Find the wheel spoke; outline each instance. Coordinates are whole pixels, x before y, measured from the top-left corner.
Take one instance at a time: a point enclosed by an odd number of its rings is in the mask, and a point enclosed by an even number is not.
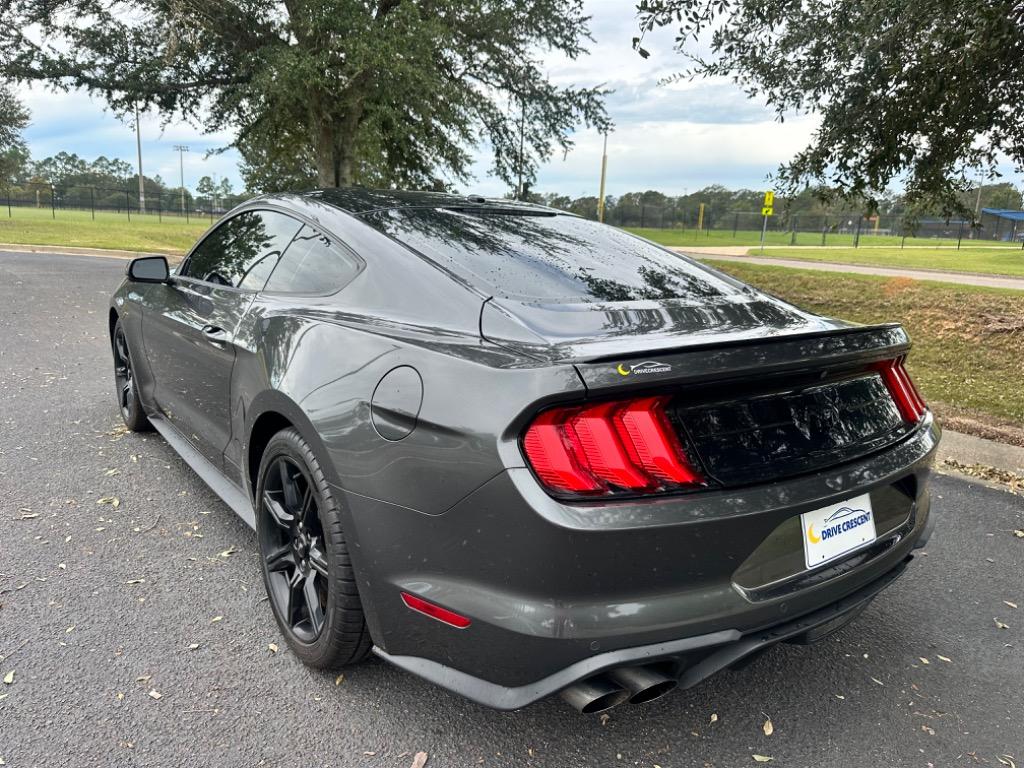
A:
[[[296,565],[292,548],[290,545],[286,544],[281,546],[266,556],[266,562],[267,570],[271,572],[278,571],[282,571],[289,567],[293,567]]]
[[[324,622],[324,613],[321,607],[319,596],[315,581],[315,574],[311,573],[305,579],[303,587],[303,592],[310,623],[312,627],[314,634],[319,634]]]
[[[298,509],[297,514],[298,519],[306,521],[309,513],[313,504],[313,494],[311,485],[307,484],[306,489],[301,504]]]
[[[121,391],[120,404],[122,408],[128,408],[130,396],[131,384],[130,380],[122,387]]]
[[[314,538],[313,542],[310,548],[308,556],[309,563],[312,569],[317,573],[326,578],[328,575],[328,564],[326,555],[321,549],[317,538]]]
[[[278,461],[279,472],[283,495],[284,506],[291,512],[297,508],[299,502],[296,485],[294,477],[289,473],[288,462],[282,460]]]
[[[285,530],[289,530],[294,519],[293,515],[287,512],[281,504],[271,496],[269,491],[265,491],[263,495],[264,506],[270,514],[276,525]]]

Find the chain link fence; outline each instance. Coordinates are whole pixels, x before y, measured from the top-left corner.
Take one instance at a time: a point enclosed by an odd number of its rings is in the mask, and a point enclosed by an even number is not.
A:
[[[88,212],[94,219],[97,212],[106,212],[124,215],[130,220],[132,216],[172,217],[186,219],[215,219],[246,198],[240,195],[209,197],[198,196],[186,189],[146,189],[141,197],[137,186],[120,188],[97,186],[60,186],[32,183],[0,189],[0,205],[5,206],[8,218],[14,218],[21,211],[32,209],[44,214],[48,211],[55,220],[64,211]]]

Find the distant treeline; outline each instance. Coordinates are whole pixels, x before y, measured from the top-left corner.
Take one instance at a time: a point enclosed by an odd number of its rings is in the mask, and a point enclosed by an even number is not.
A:
[[[27,152],[18,157],[5,156],[8,165],[0,192],[7,192],[20,199],[38,199],[41,206],[50,206],[51,189],[62,200],[79,207],[93,205],[99,209],[119,208],[126,205],[134,210],[138,209],[139,176],[131,163],[101,156],[89,161],[73,153],[62,152],[39,160],[33,160]],[[198,179],[194,191],[184,189],[184,199],[190,210],[227,210],[251,195],[235,193],[226,177],[215,184],[208,175]],[[168,184],[158,175],[143,177],[144,196],[150,207],[176,208],[182,201],[182,188]]]
[[[751,213],[760,211],[766,190],[730,189],[722,185],[711,185],[688,194],[672,196],[653,190],[605,197],[605,220],[614,224],[637,226],[696,226],[700,213],[700,204],[704,204],[704,226],[711,227],[736,213]],[[819,189],[808,189],[793,198],[775,197],[775,216],[822,217],[840,213],[867,212],[869,207],[865,201],[851,201]],[[593,219],[597,218],[598,196],[571,197],[555,193],[531,193],[530,200]],[[1022,193],[1013,184],[1007,182],[981,186],[980,208],[1022,209]],[[940,211],[909,211],[900,194],[891,194],[878,199],[875,212],[882,216],[942,217]],[[977,189],[963,193],[962,204],[972,212],[978,203]]]

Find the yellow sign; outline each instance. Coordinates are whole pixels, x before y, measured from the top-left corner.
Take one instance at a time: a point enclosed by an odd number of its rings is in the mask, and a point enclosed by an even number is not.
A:
[[[765,217],[769,217],[773,215],[773,206],[764,206],[761,210],[761,215]]]
[[[764,198],[763,206],[767,208],[773,207],[774,201],[774,192],[770,190],[765,193]],[[769,213],[765,215],[770,215]]]

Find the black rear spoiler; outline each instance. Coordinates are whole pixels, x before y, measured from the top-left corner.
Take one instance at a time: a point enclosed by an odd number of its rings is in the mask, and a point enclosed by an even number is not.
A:
[[[577,363],[575,367],[589,391],[627,391],[646,386],[660,386],[666,384],[696,384],[742,378],[753,374],[760,376],[781,372],[793,372],[827,368],[840,363],[872,362],[905,354],[910,349],[910,339],[900,324],[884,324],[869,326],[856,326],[775,337],[766,337],[696,345],[677,350],[667,349],[625,357],[602,357]]]

